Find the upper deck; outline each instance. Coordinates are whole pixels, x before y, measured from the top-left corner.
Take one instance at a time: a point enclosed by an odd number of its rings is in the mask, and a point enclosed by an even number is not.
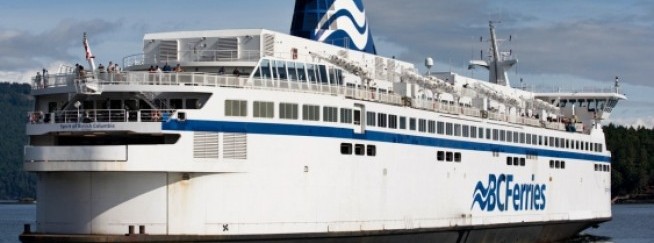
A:
[[[396,106],[402,106],[415,109],[426,110],[451,115],[496,121],[557,130],[566,130],[566,124],[559,120],[544,121],[521,114],[509,114],[494,110],[485,111],[466,103],[445,101],[434,99],[412,99],[390,91],[383,92],[378,89],[374,90],[359,86],[355,87],[324,84],[318,83],[309,83],[240,77],[230,74],[185,72],[157,73],[136,71],[132,72],[108,73],[96,73],[97,78],[88,78],[82,79],[76,74],[54,74],[47,77],[48,82],[34,81],[32,93],[36,96],[66,93],[95,95],[108,92],[198,92],[198,88],[208,87],[213,88],[230,88],[267,90],[294,93],[309,93],[318,95],[341,96],[354,100],[374,102]],[[115,114],[112,119],[106,121],[117,122],[159,122],[149,116],[152,109],[139,111],[138,119],[129,119],[125,116],[126,110],[95,110],[93,114]],[[65,117],[61,119],[48,119],[47,123],[78,123],[75,110],[53,112],[54,117]],[[578,127],[577,132],[583,132],[582,124],[574,124]],[[44,123],[43,119],[33,123]],[[33,113],[42,113],[40,110]]]

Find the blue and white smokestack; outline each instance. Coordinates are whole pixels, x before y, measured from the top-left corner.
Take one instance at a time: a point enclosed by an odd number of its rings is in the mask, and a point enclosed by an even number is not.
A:
[[[296,0],[295,10],[292,23],[291,32],[292,35],[335,45],[372,54],[377,54],[366,17],[365,10],[361,0]]]

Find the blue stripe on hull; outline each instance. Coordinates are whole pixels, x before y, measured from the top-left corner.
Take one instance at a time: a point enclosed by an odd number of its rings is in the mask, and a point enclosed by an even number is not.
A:
[[[572,152],[551,150],[536,148],[468,141],[400,134],[394,133],[374,131],[368,131],[364,134],[355,134],[352,129],[330,127],[286,124],[215,121],[188,120],[183,122],[175,120],[163,123],[162,129],[167,130],[196,131],[242,133],[295,136],[321,137],[332,138],[352,139],[423,146],[480,151],[496,151],[521,155],[525,155],[527,152],[536,153],[540,156],[567,159],[574,159],[610,163],[610,157],[606,156]]]

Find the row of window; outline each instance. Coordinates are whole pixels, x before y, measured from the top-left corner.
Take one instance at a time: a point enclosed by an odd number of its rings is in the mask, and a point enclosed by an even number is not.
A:
[[[594,167],[595,171],[610,172],[611,170],[610,165],[602,164],[594,164]]]
[[[603,152],[603,145],[599,143],[593,143],[550,136],[546,136],[507,130],[486,128],[461,124],[394,115],[369,111],[366,115],[366,126],[395,129],[406,129],[419,132],[451,136],[482,139],[510,143],[534,145],[583,151]],[[360,114],[358,110],[326,106],[315,105],[303,104],[302,109],[302,120],[313,121],[321,121],[321,113],[323,122],[339,122],[349,124],[360,124]],[[273,102],[253,101],[253,117],[258,118],[274,119],[275,115],[275,107]],[[239,116],[244,117],[248,115],[246,100],[225,100],[225,116]],[[299,105],[292,103],[279,103],[279,119],[299,120]]]
[[[507,165],[512,166],[522,166],[522,167],[526,166],[526,158],[522,157],[507,157],[506,160]]]
[[[437,161],[456,162],[460,163],[462,161],[462,157],[460,152],[439,151],[437,151],[437,152]]]
[[[343,72],[339,69],[323,65],[279,60],[272,60],[264,58],[265,59],[261,59],[260,64],[254,72],[254,78],[257,78],[269,80],[274,80],[291,81],[305,83],[318,83],[334,85],[343,85]]]
[[[550,160],[549,163],[550,168],[557,169],[565,169],[565,166],[566,162],[564,161],[554,160]]]
[[[356,154],[354,155],[365,156],[363,155],[375,157],[376,155],[376,146],[374,145],[354,144],[354,146],[350,143],[341,143],[340,148],[341,154],[345,155],[349,155]]]

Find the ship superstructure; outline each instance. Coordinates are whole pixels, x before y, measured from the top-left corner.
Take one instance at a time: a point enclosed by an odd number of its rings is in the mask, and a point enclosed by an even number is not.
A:
[[[145,34],[142,54],[125,57],[122,70],[81,72],[78,68],[34,80],[35,111],[29,113],[27,128],[30,143],[25,146],[25,168],[38,176],[36,231],[22,236],[23,241],[74,239],[121,241],[156,240],[175,241],[268,240],[358,242],[363,239],[396,242],[543,242],[560,240],[611,218],[610,197],[610,152],[606,150],[601,121],[607,118],[619,100],[626,99],[616,87],[602,92],[534,93],[500,84],[491,83],[451,73],[420,74],[413,64],[344,47],[261,29],[173,32]],[[129,227],[143,230],[129,235]]]

